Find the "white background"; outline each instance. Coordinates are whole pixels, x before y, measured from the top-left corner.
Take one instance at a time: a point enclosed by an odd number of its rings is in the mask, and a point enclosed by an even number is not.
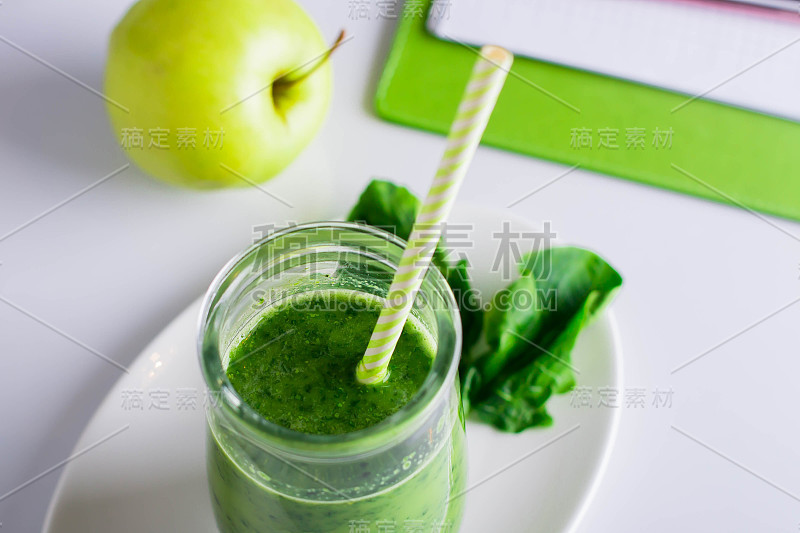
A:
[[[577,170],[516,205],[509,211],[535,221],[550,220],[555,230],[568,240],[599,251],[624,274],[626,284],[615,305],[624,339],[626,384],[647,389],[673,387],[672,409],[624,409],[619,437],[605,480],[579,531],[633,532],[714,531],[798,531],[800,501],[769,484],[800,495],[800,431],[796,419],[800,305],[786,309],[675,373],[671,371],[796,299],[800,285],[800,241],[771,225],[800,236],[800,225],[777,219],[764,220],[740,210]],[[392,39],[392,20],[350,20],[350,2],[304,1],[329,41],[344,26],[356,37],[335,53],[335,97],[324,128],[307,151],[267,188],[298,206],[290,210],[255,189],[204,193],[181,190],[157,183],[132,167],[0,243],[0,296],[104,355],[127,365],[167,322],[199,295],[224,261],[253,240],[253,226],[264,223],[334,217],[346,210],[372,176],[389,177],[423,193],[445,142],[441,137],[383,123],[371,111],[375,85]],[[0,45],[0,234],[6,234],[126,163],[107,126],[102,100],[4,43]],[[67,459],[82,429],[121,371],[0,301],[0,496]],[[5,0],[0,7],[0,35],[96,88],[100,88],[107,36],[128,1],[24,2]],[[478,153],[463,189],[463,199],[500,209],[564,173],[565,167],[483,147]],[[58,468],[0,502],[0,531],[38,531],[60,472]],[[672,429],[673,425],[750,470],[745,470]],[[158,441],[141,453],[157,453]]]

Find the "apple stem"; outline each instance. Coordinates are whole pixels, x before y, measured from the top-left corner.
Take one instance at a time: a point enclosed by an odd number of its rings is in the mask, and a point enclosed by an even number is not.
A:
[[[318,68],[328,60],[333,53],[345,40],[346,31],[343,28],[340,32],[334,44],[323,54],[314,60],[310,67],[306,71],[301,67],[288,73],[274,81],[273,84],[279,84],[283,86],[291,85],[303,80],[314,72]]]

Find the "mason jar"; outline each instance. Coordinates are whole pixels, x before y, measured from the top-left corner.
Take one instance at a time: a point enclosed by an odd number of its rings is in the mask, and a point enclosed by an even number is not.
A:
[[[460,320],[452,291],[436,267],[429,268],[413,306],[412,317],[431,337],[435,354],[428,377],[409,402],[392,415],[373,426],[348,433],[331,435],[301,433],[270,422],[243,401],[225,375],[231,351],[271,307],[311,291],[346,291],[384,300],[406,243],[388,232],[364,225],[336,222],[322,222],[295,226],[274,233],[231,260],[215,278],[202,304],[198,344],[201,365],[210,399],[207,410],[207,470],[212,503],[218,527],[224,533],[244,532],[319,533],[412,532],[457,532],[461,521],[466,473],[465,427],[457,376],[461,339]]]

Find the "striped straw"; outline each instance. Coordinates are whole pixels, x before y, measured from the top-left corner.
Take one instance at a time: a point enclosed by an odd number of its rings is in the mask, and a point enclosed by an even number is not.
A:
[[[399,339],[442,232],[442,226],[449,214],[470,162],[477,148],[511,65],[513,57],[508,51],[496,46],[484,46],[474,67],[449,133],[444,155],[427,196],[418,215],[389,290],[388,300],[380,315],[364,356],[357,366],[356,373],[358,381],[363,384],[376,384],[387,380],[390,359]]]

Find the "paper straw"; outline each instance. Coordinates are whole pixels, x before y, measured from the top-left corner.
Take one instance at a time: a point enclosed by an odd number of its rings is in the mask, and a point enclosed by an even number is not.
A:
[[[394,276],[386,303],[380,315],[364,356],[357,366],[356,373],[358,381],[363,384],[376,384],[386,381],[390,359],[400,337],[416,296],[442,233],[442,226],[449,214],[470,162],[479,144],[514,57],[506,50],[496,46],[484,46],[474,67],[449,133],[444,154],[428,194],[416,219],[405,250]]]

